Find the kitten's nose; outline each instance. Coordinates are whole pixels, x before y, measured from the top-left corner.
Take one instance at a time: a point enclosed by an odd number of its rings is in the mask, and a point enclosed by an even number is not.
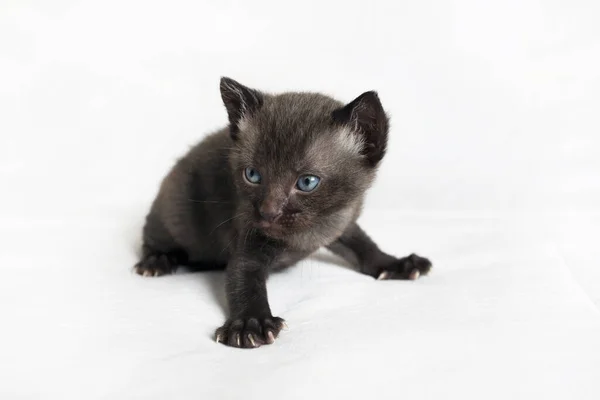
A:
[[[274,204],[270,202],[266,202],[261,205],[259,209],[259,213],[262,219],[268,222],[275,222],[282,214],[281,209]]]

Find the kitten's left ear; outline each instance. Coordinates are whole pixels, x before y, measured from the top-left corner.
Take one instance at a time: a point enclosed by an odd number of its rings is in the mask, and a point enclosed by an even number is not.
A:
[[[263,104],[263,95],[259,91],[249,88],[230,78],[222,77],[220,83],[221,96],[227,111],[230,123],[231,136],[235,139],[239,131],[239,122],[244,116],[248,116],[260,108]]]
[[[331,115],[336,123],[348,125],[359,134],[363,136],[365,145],[362,152],[372,166],[377,165],[381,160],[385,154],[387,146],[387,141],[389,125],[389,119],[385,112],[377,94],[374,90],[362,94],[344,107],[334,111]]]

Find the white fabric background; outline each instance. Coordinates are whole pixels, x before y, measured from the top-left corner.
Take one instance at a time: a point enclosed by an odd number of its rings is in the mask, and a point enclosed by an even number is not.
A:
[[[487,2],[471,0],[282,2],[278,1],[40,1],[10,0],[0,3],[0,393],[2,399],[262,398],[311,399],[331,398],[494,399],[518,398],[597,399],[600,395],[600,246],[600,6],[596,0]],[[365,90],[377,89],[392,118],[390,149],[360,221],[383,248],[400,256],[416,250],[435,262],[433,275],[417,282],[376,282],[340,265],[326,252],[272,277],[268,285],[273,310],[291,325],[275,344],[251,351],[226,348],[211,341],[213,330],[223,322],[222,273],[178,275],[146,280],[131,273],[143,218],[164,173],[189,146],[227,121],[217,87],[222,74],[263,90],[319,90],[349,101]]]

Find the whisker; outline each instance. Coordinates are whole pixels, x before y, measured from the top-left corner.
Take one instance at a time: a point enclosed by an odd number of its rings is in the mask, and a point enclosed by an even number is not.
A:
[[[248,235],[249,233],[255,229],[253,228],[249,229],[251,230],[246,230],[246,233],[244,241],[244,249],[246,246]]]
[[[219,256],[230,246],[237,236],[237,234],[234,234],[232,238],[223,248],[219,253]]]
[[[227,248],[229,248],[234,241],[235,240],[239,237],[239,232],[236,232],[233,236],[232,238],[227,244],[221,251],[219,254],[219,255],[223,253]],[[250,223],[250,222],[247,222],[244,226],[244,228],[245,230]]]
[[[247,214],[248,213],[244,212],[227,219],[216,226],[208,235],[209,236],[218,228],[224,224],[230,221],[243,215]]]
[[[235,203],[230,201],[212,200],[199,200],[188,198],[188,201],[196,203],[217,203],[230,204]]]

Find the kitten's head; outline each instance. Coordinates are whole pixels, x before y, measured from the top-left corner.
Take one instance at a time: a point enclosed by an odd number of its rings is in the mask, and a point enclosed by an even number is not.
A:
[[[230,160],[236,185],[248,212],[252,215],[252,223],[271,237],[282,239],[310,231],[316,241],[327,241],[328,237],[339,233],[357,213],[365,192],[374,179],[377,166],[385,154],[388,134],[388,118],[375,92],[366,92],[346,105],[324,95],[315,93],[289,93],[270,95],[248,88],[229,78],[222,78],[220,88],[230,121],[230,132],[234,142]]]

